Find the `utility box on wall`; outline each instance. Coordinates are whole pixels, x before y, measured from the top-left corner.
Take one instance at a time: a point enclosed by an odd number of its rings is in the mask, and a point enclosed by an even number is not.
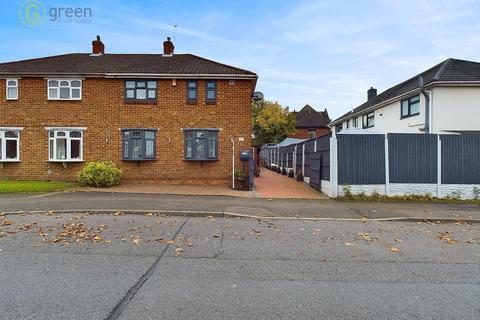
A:
[[[240,160],[243,161],[248,161],[250,158],[250,150],[241,150],[240,153]]]

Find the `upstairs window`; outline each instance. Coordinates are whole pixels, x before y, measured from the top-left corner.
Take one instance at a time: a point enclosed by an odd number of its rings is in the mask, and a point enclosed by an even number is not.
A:
[[[187,102],[190,103],[196,103],[198,98],[198,82],[194,80],[188,80],[187,83]]]
[[[419,106],[420,108],[420,99],[419,94],[415,96],[401,101],[401,118],[405,118],[417,115],[420,113]]]
[[[375,117],[375,113],[373,112],[366,114],[362,116],[362,124],[364,129],[374,127],[375,123],[374,124]]]
[[[216,81],[206,81],[206,102],[212,104],[214,104],[216,101],[217,94],[216,85],[217,85]]]
[[[20,134],[19,130],[13,130],[6,128],[0,128],[0,162],[19,161],[19,138]]]
[[[6,99],[9,100],[17,100],[18,98],[18,79],[7,79],[6,82]]]
[[[156,160],[156,129],[122,129],[122,160],[132,160],[136,161],[149,160]]]
[[[184,129],[185,135],[185,149],[184,154],[185,160],[218,160],[218,129]]]
[[[78,80],[50,79],[48,82],[48,100],[81,100],[82,96],[82,81]]]
[[[358,128],[358,117],[354,117],[352,121],[353,121],[353,126],[354,128]]]
[[[338,133],[342,131],[343,131],[343,124],[338,124],[340,125],[336,125],[335,128],[335,132]]]
[[[310,139],[315,138],[316,135],[315,130],[309,130],[308,134],[309,138]]]
[[[155,101],[157,98],[157,81],[135,80],[127,80],[125,83],[125,100],[130,101]]]
[[[59,161],[66,162],[83,161],[83,131],[75,129],[48,129],[49,143],[49,161]]]

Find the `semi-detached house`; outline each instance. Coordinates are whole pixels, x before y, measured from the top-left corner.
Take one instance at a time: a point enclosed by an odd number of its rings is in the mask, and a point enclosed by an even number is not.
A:
[[[189,183],[228,184],[232,170],[232,160],[239,162],[239,150],[248,150],[251,145],[251,127],[250,106],[257,79],[255,73],[190,54],[175,54],[173,43],[168,39],[164,43],[164,54],[105,54],[105,47],[98,36],[92,43],[92,53],[74,53],[0,64],[0,113],[0,179],[73,180],[86,161],[112,161],[124,171],[124,179],[166,181],[177,183]]]
[[[370,88],[367,93],[368,100],[356,108],[331,122],[331,126],[336,133],[352,128],[357,128],[374,133],[457,133],[464,134],[476,132],[480,134],[480,63],[450,58],[415,76],[378,94],[376,89]]]

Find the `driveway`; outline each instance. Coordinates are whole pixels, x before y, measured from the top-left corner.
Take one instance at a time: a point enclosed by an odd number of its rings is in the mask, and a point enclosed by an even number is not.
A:
[[[5,320],[30,319],[44,320],[77,319],[209,319],[479,319],[478,298],[480,294],[480,225],[391,222],[366,222],[258,221],[253,219],[193,218],[133,215],[49,214],[39,215],[20,215],[0,217],[0,301],[0,319]],[[75,231],[82,227],[84,233]]]

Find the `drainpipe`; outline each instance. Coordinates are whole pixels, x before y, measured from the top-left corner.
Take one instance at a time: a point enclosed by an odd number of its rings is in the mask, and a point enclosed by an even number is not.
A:
[[[425,125],[424,130],[427,134],[431,132],[430,123],[430,113],[431,95],[431,91],[427,91],[424,89],[423,78],[422,76],[419,76],[419,84],[420,90],[423,95],[425,99]]]
[[[235,138],[231,138],[232,148],[232,189],[235,189]]]

